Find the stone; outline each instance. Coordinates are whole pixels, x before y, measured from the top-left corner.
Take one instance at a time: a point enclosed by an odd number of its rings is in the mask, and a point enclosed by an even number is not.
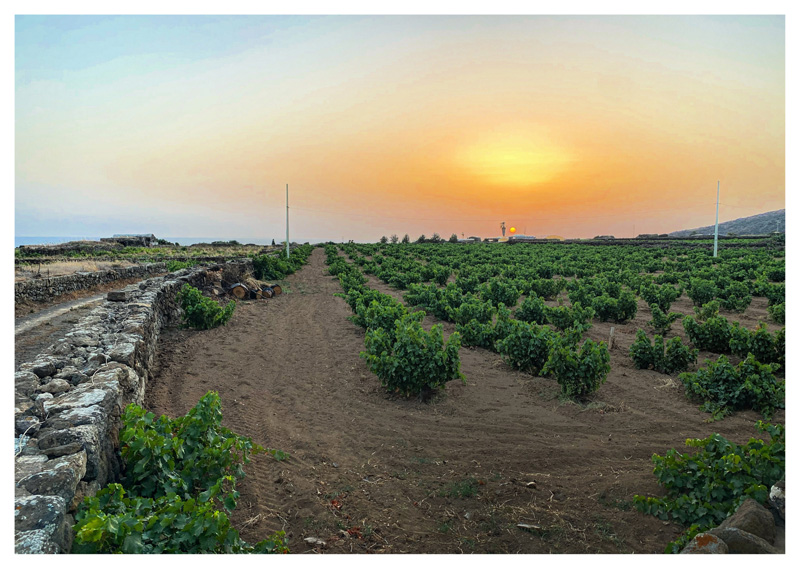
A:
[[[116,461],[113,444],[100,425],[88,424],[60,430],[40,431],[38,442],[39,449],[43,452],[56,447],[74,443],[79,443],[86,452],[87,460],[85,480],[90,481],[96,479],[101,483],[107,483],[119,469],[120,465]]]
[[[106,297],[107,301],[118,302],[127,302],[130,297],[130,292],[124,288],[123,290],[109,291]]]
[[[785,520],[785,480],[782,479],[770,488],[769,500],[770,504],[780,519]]]
[[[38,431],[42,424],[37,417],[28,415],[22,415],[18,416],[15,416],[15,432],[20,435],[33,436]]]
[[[85,451],[80,452],[50,460],[44,463],[41,471],[33,474],[19,482],[28,492],[34,495],[54,495],[62,498],[65,503],[71,503],[74,497],[76,488],[78,483],[86,473],[87,455]]]
[[[15,552],[19,554],[43,554],[68,553],[72,544],[74,518],[66,513],[66,504],[62,498],[55,496],[46,496],[36,495],[15,499]]]
[[[20,370],[24,370],[29,371],[35,374],[40,378],[42,378],[54,375],[58,371],[55,361],[52,357],[44,356],[40,356],[32,362],[20,364]]]
[[[701,533],[697,535],[681,550],[681,554],[727,554],[729,551],[727,544],[720,538],[714,535],[707,533]]]
[[[15,384],[15,389],[26,396],[31,396],[34,392],[41,382],[39,376],[31,371],[17,371],[14,376]]]
[[[780,554],[781,552],[764,539],[740,529],[732,527],[722,528],[718,527],[707,532],[725,541],[728,547],[729,553],[736,554]]]
[[[36,401],[42,403],[53,399],[54,397],[52,393],[48,393],[46,392],[44,393],[38,394],[35,398]]]
[[[59,394],[66,392],[70,389],[72,385],[68,382],[62,379],[52,379],[52,380],[42,385],[38,389],[39,391],[49,393],[54,395]]]
[[[82,451],[82,447],[81,444],[75,442],[75,443],[66,444],[61,446],[56,446],[43,450],[44,455],[48,456],[50,458],[55,458],[63,456],[75,454]]]
[[[102,488],[97,481],[86,482],[84,481],[80,481],[77,486],[72,502],[68,506],[68,511],[72,512],[76,510],[84,500],[87,497],[92,497],[96,495],[98,491]]]
[[[136,351],[136,345],[133,343],[125,342],[116,345],[109,353],[109,358],[113,361],[119,362],[133,367]]]
[[[722,529],[730,527],[734,527],[759,537],[771,544],[775,542],[776,530],[774,519],[770,511],[768,510],[752,498],[748,498],[738,507],[736,511],[723,521],[718,528]]]

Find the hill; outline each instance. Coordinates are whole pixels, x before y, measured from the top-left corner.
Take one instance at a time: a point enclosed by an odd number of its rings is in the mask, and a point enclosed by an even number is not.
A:
[[[731,233],[738,235],[761,235],[770,233],[776,231],[785,233],[785,209],[782,209],[737,219],[719,224],[719,234],[724,235]],[[693,233],[714,235],[714,225],[702,227],[693,229],[681,230],[669,233],[669,236],[680,237],[688,236]]]

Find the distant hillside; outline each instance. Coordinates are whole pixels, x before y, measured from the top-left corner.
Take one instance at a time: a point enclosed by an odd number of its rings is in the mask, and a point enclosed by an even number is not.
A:
[[[738,235],[759,235],[768,234],[775,231],[781,232],[785,232],[785,209],[773,211],[725,222],[719,224],[719,234],[724,235],[731,233]],[[679,237],[684,237],[694,233],[714,235],[714,225],[713,225],[692,229],[682,230],[669,233],[670,236]]]

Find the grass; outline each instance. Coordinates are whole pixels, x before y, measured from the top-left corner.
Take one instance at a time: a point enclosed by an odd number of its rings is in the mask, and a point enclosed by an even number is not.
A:
[[[473,478],[468,478],[463,480],[450,483],[439,493],[439,496],[448,497],[452,499],[460,498],[461,499],[473,497],[477,495],[479,491],[479,482]]]

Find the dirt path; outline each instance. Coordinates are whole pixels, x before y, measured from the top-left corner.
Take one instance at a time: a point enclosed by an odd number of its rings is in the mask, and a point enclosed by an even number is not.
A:
[[[246,468],[247,478],[240,484],[241,500],[233,518],[245,540],[256,541],[281,528],[289,534],[292,552],[521,553],[659,553],[681,528],[635,512],[629,502],[636,493],[659,494],[650,457],[682,444],[686,438],[706,436],[716,431],[740,443],[754,435],[755,412],[739,413],[711,426],[703,421],[708,417],[656,372],[635,370],[621,348],[613,355],[611,375],[590,406],[559,402],[556,382],[511,371],[493,352],[462,348],[461,361],[467,384],[451,381],[443,393],[429,404],[387,396],[362,359],[364,331],[348,321],[349,306],[333,295],[342,289],[327,273],[322,249],[315,249],[307,266],[287,279],[287,293],[270,300],[240,302],[229,325],[211,331],[167,330],[163,335],[145,406],[173,417],[186,413],[209,389],[220,392],[226,426],[260,444],[289,452],[292,458],[282,463],[260,455]],[[324,540],[325,546],[305,543],[308,536]],[[591,333],[607,336],[608,330],[598,325]],[[627,326],[634,335],[638,320]]]

